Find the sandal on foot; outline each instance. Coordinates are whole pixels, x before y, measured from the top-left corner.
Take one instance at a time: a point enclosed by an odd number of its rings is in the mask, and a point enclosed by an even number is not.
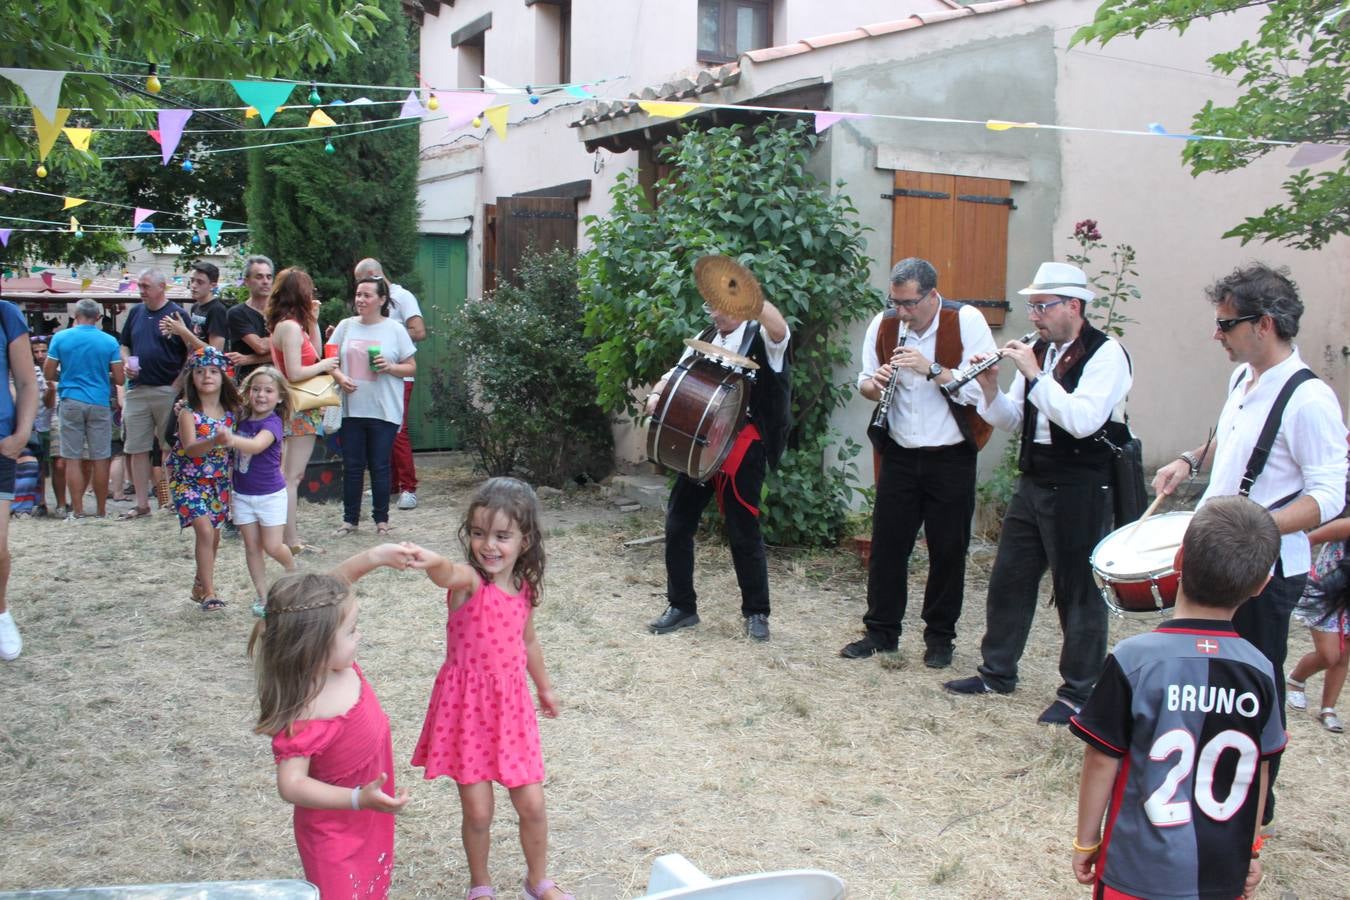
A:
[[[315,555],[324,555],[327,551],[320,547],[301,542],[293,545],[288,545],[293,556],[298,556],[304,553]]]
[[[1306,684],[1291,677],[1286,677],[1286,703],[1289,708],[1299,710],[1307,710],[1307,700],[1305,690]]]
[[[377,535],[382,536],[388,536],[395,528],[385,521],[381,523],[377,523],[376,528]]]
[[[358,531],[358,526],[354,524],[344,522],[331,533],[335,536],[346,536]]]
[[[487,885],[471,886],[466,893],[465,900],[482,900],[482,898],[495,898],[495,891],[491,886]]]
[[[151,516],[151,508],[147,505],[142,507],[138,506],[119,514],[118,520],[129,520]]]
[[[529,884],[528,879],[524,880],[522,898],[526,900],[542,900],[543,896],[553,889],[557,888],[557,884],[551,879],[546,878],[533,887]],[[574,895],[563,892],[559,889],[563,900],[574,900]]]
[[[201,599],[200,606],[201,612],[212,612],[224,610],[226,606],[226,602],[217,597],[212,596]]]
[[[1335,709],[1331,707],[1323,707],[1317,717],[1321,724],[1327,731],[1338,734],[1343,732],[1343,726],[1336,713]]]

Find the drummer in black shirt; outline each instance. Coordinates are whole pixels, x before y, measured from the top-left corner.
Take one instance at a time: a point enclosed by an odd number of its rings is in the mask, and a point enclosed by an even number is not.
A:
[[[746,636],[755,641],[768,641],[770,607],[766,557],[757,508],[767,467],[781,456],[789,418],[786,355],[791,335],[785,318],[773,304],[764,299],[752,275],[725,257],[705,257],[698,266],[698,282],[712,326],[699,337],[725,350],[751,359],[760,366],[750,390],[749,413],[720,469],[709,481],[701,482],[679,473],[669,498],[665,524],[665,555],[668,609],[648,625],[653,634],[664,634],[699,624],[694,585],[694,538],[702,511],[715,495],[724,518],[732,557],[741,593]],[[647,397],[646,412],[652,415],[675,369],[670,370]],[[693,353],[687,349],[682,361]],[[706,260],[718,261],[705,267]]]

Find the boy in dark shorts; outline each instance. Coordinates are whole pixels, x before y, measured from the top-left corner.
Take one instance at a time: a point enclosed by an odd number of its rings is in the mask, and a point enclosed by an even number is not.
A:
[[[1196,512],[1175,559],[1181,582],[1172,620],[1150,633],[1126,639],[1115,647],[1086,706],[1069,721],[1072,732],[1086,742],[1072,867],[1079,883],[1095,883],[1095,900],[1133,900],[1137,898],[1250,898],[1261,878],[1258,831],[1270,760],[1282,751],[1286,742],[1271,663],[1232,628],[1233,612],[1265,586],[1280,549],[1280,534],[1268,511],[1242,496],[1212,498]]]

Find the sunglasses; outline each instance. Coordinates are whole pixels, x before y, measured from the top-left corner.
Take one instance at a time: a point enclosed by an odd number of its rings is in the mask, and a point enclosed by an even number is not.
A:
[[[1215,324],[1219,331],[1226,334],[1239,324],[1243,322],[1249,322],[1261,319],[1263,314],[1253,314],[1249,315],[1225,319],[1216,319]]]
[[[1047,310],[1068,302],[1067,298],[1044,303],[1026,303],[1026,309],[1029,314],[1040,315],[1044,315]]]

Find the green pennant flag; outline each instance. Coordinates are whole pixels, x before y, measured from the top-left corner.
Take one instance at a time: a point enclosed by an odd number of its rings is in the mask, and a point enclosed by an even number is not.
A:
[[[266,126],[277,109],[286,102],[294,87],[294,83],[260,81],[230,81],[232,86],[242,101],[257,110],[263,125]]]
[[[223,224],[223,220],[209,218],[205,218],[204,223],[210,242],[213,246],[217,244],[219,235]]]

